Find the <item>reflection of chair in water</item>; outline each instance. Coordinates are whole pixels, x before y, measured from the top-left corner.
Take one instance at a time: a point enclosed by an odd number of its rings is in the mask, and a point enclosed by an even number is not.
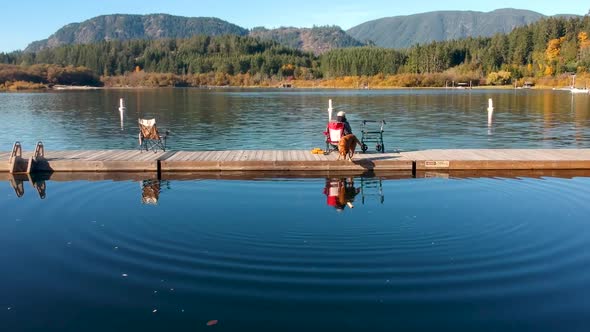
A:
[[[141,185],[142,189],[142,203],[150,205],[157,205],[160,193],[160,181],[156,180],[143,180]]]
[[[158,180],[154,179],[147,180],[143,180],[141,183],[142,193],[142,203],[149,205],[157,205],[161,191],[162,191],[162,185],[165,185],[169,189],[169,185],[167,181]]]
[[[366,178],[361,176],[361,200],[364,205],[366,197],[377,197],[380,203],[384,203],[384,198],[382,186],[382,182],[381,178],[376,177]]]
[[[324,192],[327,198],[327,205],[332,206],[339,211],[343,210],[345,206],[352,208],[354,207],[352,203],[356,195],[360,192],[360,188],[355,188],[353,178],[344,178],[340,179],[336,178],[327,178],[325,187]]]
[[[160,135],[157,128],[155,119],[139,119],[138,121],[140,130],[139,135],[139,142],[140,150],[145,150],[147,151],[151,149],[155,152],[159,149],[165,151],[166,147],[166,140],[169,133],[167,130],[165,135]]]

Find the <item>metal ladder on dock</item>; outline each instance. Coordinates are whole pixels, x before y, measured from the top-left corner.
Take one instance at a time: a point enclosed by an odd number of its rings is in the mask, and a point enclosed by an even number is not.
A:
[[[13,146],[12,151],[9,158],[9,172],[12,174],[29,174],[35,171],[37,165],[46,162],[45,158],[44,153],[45,152],[43,143],[40,140],[36,145],[35,151],[32,156],[27,160],[22,157],[22,146],[20,142],[16,141]]]

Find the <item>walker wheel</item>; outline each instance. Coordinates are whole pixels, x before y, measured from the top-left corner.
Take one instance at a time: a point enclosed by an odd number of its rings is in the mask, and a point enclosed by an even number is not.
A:
[[[368,146],[366,144],[362,143],[360,144],[362,144],[361,147],[362,152],[364,153],[368,150]]]

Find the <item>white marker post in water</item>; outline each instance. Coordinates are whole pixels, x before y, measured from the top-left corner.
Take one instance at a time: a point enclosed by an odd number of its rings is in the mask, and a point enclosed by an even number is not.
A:
[[[491,125],[492,123],[492,118],[494,109],[493,104],[493,102],[491,98],[489,98],[488,103],[488,109],[487,107],[488,115],[488,125]]]
[[[126,109],[125,105],[124,104],[124,99],[122,98],[120,98],[120,104],[118,109],[120,113],[120,120],[121,130],[125,129],[124,128],[123,121],[124,117],[124,113]]]
[[[328,114],[329,121],[333,120],[332,119],[333,108],[332,107],[332,99],[329,99]]]

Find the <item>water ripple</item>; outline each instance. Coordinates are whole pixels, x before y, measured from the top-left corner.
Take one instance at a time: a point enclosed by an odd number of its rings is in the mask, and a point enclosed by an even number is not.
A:
[[[184,214],[182,208],[176,212],[165,206],[154,208],[141,206],[119,216],[88,208],[108,195],[119,200],[132,188],[139,190],[137,183],[85,183],[69,188],[77,198],[67,202],[67,210],[55,209],[54,214],[69,220],[50,227],[48,236],[58,238],[67,251],[49,251],[41,254],[45,259],[82,278],[115,280],[128,273],[128,282],[143,287],[152,287],[161,279],[171,280],[177,289],[190,293],[273,298],[288,296],[299,300],[332,302],[342,300],[373,301],[375,297],[399,301],[478,299],[502,296],[525,296],[555,291],[584,282],[590,272],[585,266],[590,262],[589,226],[584,215],[590,191],[587,179],[479,179],[387,182],[384,187],[399,197],[420,198],[420,204],[409,206],[405,200],[393,201],[370,216],[362,213],[363,205],[353,211],[362,211],[357,219],[333,220],[324,213],[334,213],[310,198],[322,181],[192,182],[178,185],[178,195],[167,198],[180,200],[171,207],[176,208],[206,192],[210,196],[232,200],[242,191],[251,192],[246,213],[258,212],[233,220],[220,219],[217,206],[200,206],[198,214]],[[281,218],[275,211],[283,211],[283,200],[273,209],[266,209],[264,199],[270,199],[292,185],[285,202],[301,201],[309,210],[298,210],[300,215]],[[57,186],[53,194],[69,195]],[[121,204],[140,201],[127,198]]]

